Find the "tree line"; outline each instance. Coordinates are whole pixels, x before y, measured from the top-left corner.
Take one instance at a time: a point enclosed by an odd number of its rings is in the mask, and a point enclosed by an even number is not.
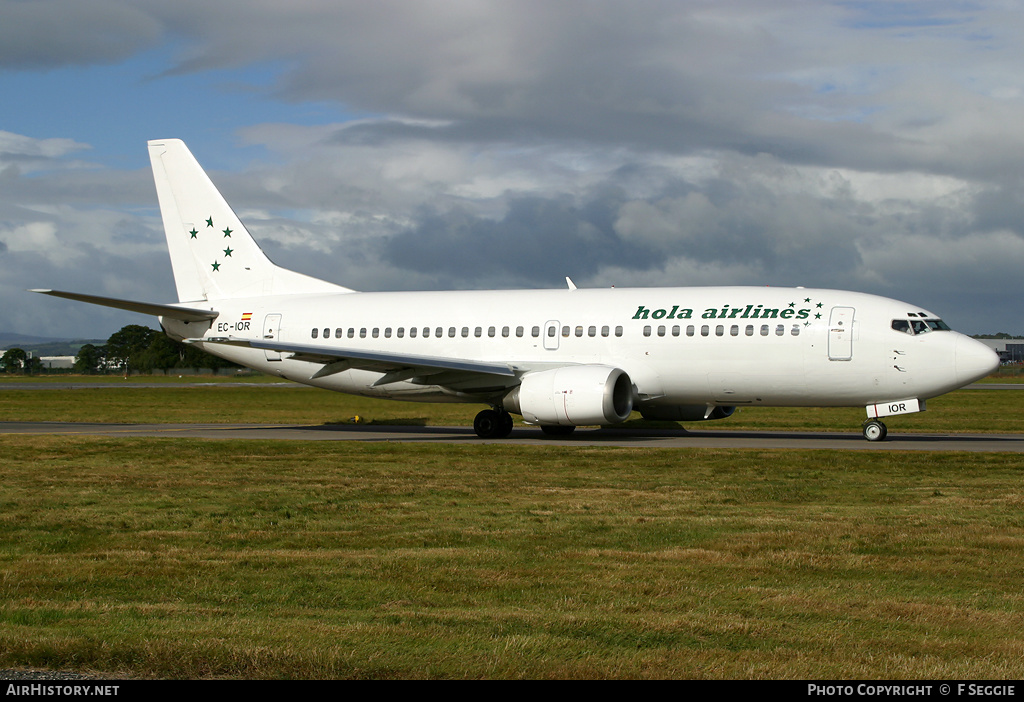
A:
[[[216,371],[223,368],[240,368],[238,365],[211,355],[194,346],[174,341],[161,332],[141,325],[127,325],[110,336],[105,345],[83,344],[74,360],[74,371],[84,374],[93,374],[167,371],[177,368],[208,368]],[[42,369],[38,358],[29,359],[24,349],[12,348],[5,351],[0,361],[7,373],[31,373]]]

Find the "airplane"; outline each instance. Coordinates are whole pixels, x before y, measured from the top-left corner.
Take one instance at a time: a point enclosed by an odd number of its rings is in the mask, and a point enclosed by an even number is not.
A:
[[[477,291],[360,292],[277,266],[263,252],[184,143],[171,138],[147,142],[179,302],[158,304],[46,289],[31,291],[156,316],[167,335],[254,370],[312,386],[365,396],[413,401],[478,403],[488,406],[475,416],[474,431],[482,439],[506,438],[514,427],[513,413],[549,435],[569,435],[577,426],[614,425],[626,421],[634,410],[648,420],[704,421],[728,418],[737,408],[770,406],[865,407],[862,435],[871,442],[886,439],[885,417],[925,411],[927,400],[972,383],[998,368],[998,355],[985,345],[953,330],[934,313],[912,304],[865,293],[825,289],[727,286],[704,287],[579,289],[568,277],[566,289]]]

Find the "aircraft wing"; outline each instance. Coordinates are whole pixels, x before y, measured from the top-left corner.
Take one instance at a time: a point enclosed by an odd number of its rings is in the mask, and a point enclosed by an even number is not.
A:
[[[471,387],[486,388],[513,386],[518,373],[511,365],[459,359],[361,350],[323,345],[293,344],[260,339],[246,339],[229,337],[186,339],[186,343],[211,343],[251,348],[292,354],[291,359],[324,364],[310,379],[319,378],[352,368],[385,373],[373,386],[420,378],[430,378],[427,384],[460,386],[467,390]]]
[[[33,289],[29,291],[38,293],[120,309],[151,315],[167,317],[187,322],[195,322],[213,320],[219,316],[219,312],[211,310],[182,307],[172,305],[141,302],[47,289]]]

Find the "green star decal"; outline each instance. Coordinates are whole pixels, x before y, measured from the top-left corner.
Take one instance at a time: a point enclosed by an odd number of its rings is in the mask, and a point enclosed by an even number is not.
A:
[[[821,308],[823,307],[823,303],[819,302],[816,306],[817,308]]]
[[[815,319],[819,319],[821,318],[821,314],[820,313],[816,313],[815,315]]]
[[[794,308],[795,306],[795,302],[790,302],[789,305],[790,308]]]
[[[229,248],[224,249],[224,252],[225,256],[230,257],[232,256],[233,249]]]
[[[805,303],[809,303],[811,302],[811,298],[805,298],[804,301]]]
[[[213,272],[214,271],[218,271],[221,264],[217,263],[219,262],[214,262],[212,265]]]
[[[231,228],[227,228],[223,230],[224,237],[230,237],[232,232]]]
[[[211,217],[206,220],[207,227],[213,227],[213,218]]]
[[[197,230],[193,227],[191,231],[190,229],[190,234],[192,239],[197,239],[197,234],[198,234]]]

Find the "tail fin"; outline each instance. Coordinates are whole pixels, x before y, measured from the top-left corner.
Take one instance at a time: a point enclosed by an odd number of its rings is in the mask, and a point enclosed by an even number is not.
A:
[[[271,262],[248,232],[183,142],[179,140],[156,140],[148,143],[153,172],[179,300],[185,302],[242,297],[299,293],[354,292],[347,288],[281,268]]]

